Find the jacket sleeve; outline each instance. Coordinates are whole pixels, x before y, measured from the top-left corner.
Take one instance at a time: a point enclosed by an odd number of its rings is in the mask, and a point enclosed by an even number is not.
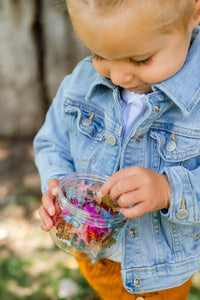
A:
[[[37,134],[35,138],[33,143],[35,155],[35,162],[39,172],[41,179],[41,185],[43,194],[47,190],[48,184],[49,179],[54,178],[60,178],[69,173],[74,172],[73,160],[70,151],[70,147],[69,134],[67,131],[65,124],[63,100],[64,94],[64,86],[66,86],[70,80],[70,74],[63,81],[47,113],[45,121],[42,127]]]
[[[164,168],[162,173],[167,175],[170,184],[171,190],[171,202],[170,206],[168,210],[161,210],[161,214],[166,217],[172,222],[177,223],[188,225],[200,223],[200,167],[190,171],[185,168],[181,166],[174,167]]]

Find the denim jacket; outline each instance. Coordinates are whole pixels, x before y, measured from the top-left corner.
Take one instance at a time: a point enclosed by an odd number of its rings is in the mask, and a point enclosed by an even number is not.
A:
[[[127,220],[122,241],[123,246],[121,262],[123,283],[126,289],[131,293],[137,293],[148,292],[170,288],[180,285],[190,278],[200,267],[200,37],[199,28],[194,29],[193,41],[184,64],[180,71],[170,78],[162,82],[152,85],[152,92],[145,95],[147,108],[144,115],[132,129],[125,141],[122,143],[124,127],[122,116],[122,103],[119,87],[113,85],[110,80],[100,75],[94,70],[90,56],[79,63],[71,75],[67,76],[62,83],[54,100],[47,114],[45,122],[35,138],[34,143],[36,164],[40,173],[43,193],[47,188],[47,183],[50,178],[59,178],[71,172],[82,170],[96,171],[110,176],[118,170],[136,165],[151,169],[168,176],[171,189],[171,203],[169,209],[147,213],[138,218]]]

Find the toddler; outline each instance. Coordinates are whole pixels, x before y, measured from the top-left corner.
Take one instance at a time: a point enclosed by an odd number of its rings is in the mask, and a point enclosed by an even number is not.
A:
[[[74,171],[96,171],[109,176],[108,181],[101,188],[101,196],[110,195],[112,199],[118,201],[123,215],[127,218],[124,234],[117,253],[109,258],[94,263],[86,260],[78,260],[81,271],[88,281],[104,300],[120,299],[186,300],[190,287],[190,278],[200,267],[200,99],[200,30],[198,26],[200,18],[200,0],[66,0],[74,28],[81,41],[91,52],[91,56],[80,62],[71,74],[64,79],[48,112],[44,124],[36,136],[34,142],[36,164],[40,172],[43,194],[40,212],[42,230],[48,231],[54,226],[55,206],[59,181],[64,176]]]

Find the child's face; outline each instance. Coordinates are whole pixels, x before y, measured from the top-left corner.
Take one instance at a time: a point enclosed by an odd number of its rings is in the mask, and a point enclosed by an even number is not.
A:
[[[93,65],[97,72],[105,77],[110,78],[113,83],[123,88],[131,90],[139,94],[151,92],[151,84],[160,82],[170,77],[180,70],[185,61],[190,42],[192,29],[187,32],[180,32],[162,33],[157,30],[151,30],[149,26],[144,28],[137,25],[130,14],[121,23],[117,16],[114,17],[114,21],[107,24],[100,22],[96,25],[94,30],[93,24],[87,23],[80,20],[73,20],[74,27],[78,35],[87,48],[93,53]]]

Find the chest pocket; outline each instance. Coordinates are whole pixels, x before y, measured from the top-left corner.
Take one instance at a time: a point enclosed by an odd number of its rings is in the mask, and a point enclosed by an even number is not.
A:
[[[95,140],[99,140],[99,141],[103,139],[105,129],[104,120],[102,115],[101,112],[96,111],[89,107],[88,108],[82,107],[81,108],[77,107],[67,106],[65,110],[66,113],[68,118],[70,118],[72,127],[74,132],[75,127],[78,131],[78,132],[83,134],[86,136]]]
[[[200,137],[192,137],[187,135],[183,135],[168,131],[160,130],[154,131],[153,129],[150,133],[151,138],[153,138],[157,143],[157,147],[158,155],[164,160],[168,162],[180,162],[188,160],[192,158],[200,155]]]

